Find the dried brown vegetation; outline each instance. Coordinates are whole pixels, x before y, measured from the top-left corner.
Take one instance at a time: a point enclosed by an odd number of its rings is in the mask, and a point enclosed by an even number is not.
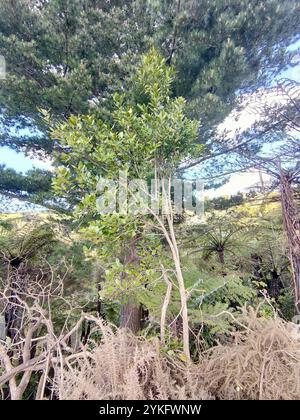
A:
[[[212,398],[204,388],[202,379],[195,369],[190,367],[178,359],[172,359],[161,352],[158,339],[148,340],[144,338],[135,336],[127,329],[114,330],[108,326],[104,326],[101,330],[103,335],[100,345],[90,352],[84,352],[75,365],[66,367],[58,375],[57,389],[60,399],[92,399],[101,400],[106,399],[119,400],[157,400],[166,399],[170,400],[205,399]]]
[[[126,330],[114,330],[104,326],[102,342],[89,355],[77,360],[76,366],[67,368],[60,372],[62,380],[58,388],[60,398],[65,399],[197,399],[246,399],[288,400],[300,398],[300,332],[297,325],[286,322],[279,318],[269,319],[258,317],[254,310],[244,311],[239,332],[234,333],[234,338],[231,344],[215,346],[203,355],[201,363],[187,365],[176,359],[171,359],[162,354],[157,340],[149,340],[134,336]]]
[[[259,318],[253,310],[244,313],[245,328],[241,331],[234,334],[234,340],[232,344],[213,347],[205,356],[202,368],[203,377],[208,390],[219,399],[238,399],[245,400],[252,399],[279,400],[295,400],[300,399],[300,328],[295,324],[286,322],[280,318],[270,319]]]
[[[184,362],[175,351],[170,356],[162,347],[158,338],[148,338],[136,336],[127,329],[121,329],[104,322],[101,318],[79,313],[80,309],[69,306],[69,316],[60,328],[53,328],[52,303],[58,299],[63,302],[61,282],[50,282],[50,286],[44,286],[42,282],[35,281],[33,288],[28,286],[26,292],[15,294],[17,298],[16,305],[21,316],[17,333],[14,340],[0,340],[0,399],[23,399],[33,380],[36,384],[33,399],[41,399],[134,400],[155,400],[166,399],[170,400],[237,399],[300,399],[300,331],[296,324],[289,323],[275,316],[271,319],[261,318],[252,310],[244,311],[241,319],[237,321],[237,330],[233,335],[233,339],[225,344],[216,346],[203,354],[199,363]],[[0,295],[3,312],[9,303],[12,290],[8,286]],[[83,327],[87,322],[89,326],[89,333],[85,340],[81,339]],[[77,315],[77,323],[68,322],[75,308]]]

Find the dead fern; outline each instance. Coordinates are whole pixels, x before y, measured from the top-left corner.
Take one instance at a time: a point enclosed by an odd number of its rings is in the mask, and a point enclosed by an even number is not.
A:
[[[264,400],[295,400],[300,399],[300,332],[298,326],[278,318],[269,320],[257,317],[256,311],[244,311],[243,322],[247,324],[241,332],[235,333],[233,343],[228,345],[219,345],[209,350],[204,356],[201,372],[207,389],[219,399]]]
[[[167,357],[162,355],[159,348],[159,343],[157,339],[149,340],[135,336],[127,330],[123,329],[114,331],[106,325],[102,330],[103,336],[101,344],[89,353],[85,352],[80,359],[77,359],[75,366],[69,366],[60,371],[57,377],[57,386],[59,399],[114,400],[150,400],[211,399],[211,397],[204,389],[199,375],[180,361],[172,361]]]

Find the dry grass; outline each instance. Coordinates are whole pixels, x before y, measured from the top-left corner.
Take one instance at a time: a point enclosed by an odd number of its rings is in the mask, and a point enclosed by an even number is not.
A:
[[[204,390],[200,377],[196,372],[188,369],[183,362],[171,360],[160,353],[158,340],[148,340],[132,335],[128,330],[113,330],[107,326],[102,329],[103,337],[100,345],[77,361],[76,366],[65,368],[58,377],[58,391],[60,399],[113,400],[154,400],[167,399],[171,400],[190,399],[211,399],[210,395]]]
[[[234,342],[229,345],[219,345],[213,348],[205,355],[201,371],[207,388],[218,399],[253,400],[257,399],[274,400],[295,400],[300,399],[300,334],[298,325],[286,322],[279,318],[268,320],[258,317],[254,311],[248,311],[244,316],[244,320],[247,324],[243,331],[235,334]]]

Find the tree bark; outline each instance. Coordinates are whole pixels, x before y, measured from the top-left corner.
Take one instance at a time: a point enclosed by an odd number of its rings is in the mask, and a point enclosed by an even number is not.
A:
[[[174,229],[173,211],[171,199],[171,178],[168,178],[167,191],[165,180],[161,177],[160,183],[162,186],[162,196],[164,204],[165,217],[167,224],[167,228],[164,219],[158,215],[149,207],[149,212],[153,215],[164,235],[164,237],[170,248],[173,260],[178,289],[179,290],[181,305],[180,316],[182,320],[182,329],[183,349],[187,362],[190,362],[189,335],[189,323],[187,303],[187,292],[185,286],[181,265],[180,254]],[[159,180],[158,174],[156,169],[155,173],[156,179]]]
[[[120,328],[127,328],[131,330],[135,334],[141,329],[142,321],[142,309],[140,304],[131,296],[129,296],[127,302],[122,305],[120,315]],[[140,238],[137,234],[131,241],[128,254],[125,258],[125,266],[131,264],[137,266],[139,265],[139,259],[137,255],[137,244]]]
[[[280,275],[275,271],[277,270],[272,270],[270,274],[271,274],[271,278],[268,282],[268,292],[270,296],[276,300],[279,298],[281,289],[281,282]]]
[[[287,235],[292,272],[294,288],[295,308],[297,314],[300,314],[300,220],[299,218],[291,184],[291,180],[279,165],[280,175],[281,197],[281,202],[284,226]]]
[[[22,310],[18,304],[18,296],[24,294],[26,290],[26,269],[21,259],[16,258],[10,262],[8,269],[8,276],[7,280],[9,285],[10,290],[10,294],[7,306],[5,310],[5,316],[6,334],[13,342],[17,342],[22,320]]]
[[[225,263],[224,250],[225,249],[219,249],[218,252],[219,260],[222,265],[226,264]]]
[[[167,315],[167,310],[170,302],[172,290],[172,283],[169,279],[165,270],[163,266],[162,265],[162,269],[163,277],[166,283],[167,287],[166,295],[165,296],[162,307],[161,311],[160,330],[160,336],[161,344],[164,345],[165,343],[165,326]]]
[[[141,305],[140,305],[132,300],[131,300],[125,304],[123,304],[121,308],[120,321],[120,326],[123,328],[127,328],[131,330],[136,335],[141,328],[141,316],[142,318],[141,309]]]

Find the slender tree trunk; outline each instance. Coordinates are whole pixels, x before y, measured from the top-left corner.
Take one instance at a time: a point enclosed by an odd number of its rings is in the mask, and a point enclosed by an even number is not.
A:
[[[189,337],[189,321],[188,317],[187,298],[187,294],[182,273],[180,260],[178,255],[178,259],[179,260],[175,261],[175,265],[176,275],[178,283],[181,302],[181,314],[182,320],[183,342],[183,349],[187,359],[187,361],[190,361]],[[177,242],[176,244],[176,250],[177,248]]]
[[[142,321],[142,309],[140,304],[132,297],[128,297],[128,301],[122,305],[121,309],[120,318],[120,327],[129,329],[135,334],[141,329]],[[131,241],[129,250],[129,254],[125,258],[125,265],[132,264],[136,266],[140,263],[137,254],[137,244],[139,240],[139,236],[135,236]]]
[[[174,229],[172,204],[170,199],[171,195],[171,179],[169,179],[168,191],[166,192],[163,185],[163,192],[164,196],[168,203],[169,210],[167,214],[167,218],[169,233],[166,230],[165,235],[170,247],[172,253],[178,285],[181,303],[182,330],[183,344],[183,350],[185,355],[188,362],[190,361],[189,336],[189,323],[187,303],[187,292],[185,286],[181,265],[180,254],[178,246]]]
[[[8,282],[10,289],[10,295],[7,306],[5,311],[5,315],[6,335],[14,342],[18,340],[19,331],[21,326],[22,318],[22,310],[18,304],[18,295],[25,293],[26,289],[26,271],[24,267],[24,263],[18,259],[14,259],[10,264],[8,268]]]
[[[271,273],[271,278],[268,282],[268,292],[270,296],[276,300],[277,300],[280,295],[281,285],[281,281],[280,277],[276,271],[277,270],[273,270]]]
[[[224,254],[224,249],[222,249],[218,251],[219,260],[222,265],[224,265],[225,261]]]
[[[223,248],[219,248],[218,253],[218,255],[219,261],[222,266],[223,270],[221,272],[222,276],[225,277],[226,277],[227,274],[225,270],[225,261],[224,248],[222,247]]]
[[[165,217],[167,222],[167,228],[162,217],[157,214],[149,207],[149,211],[154,217],[163,233],[166,240],[170,248],[172,255],[180,298],[181,304],[181,310],[179,315],[182,319],[182,328],[183,350],[188,363],[190,361],[189,338],[189,324],[187,302],[187,292],[185,286],[181,265],[180,254],[174,229],[173,212],[171,197],[171,178],[167,178],[167,187],[165,183],[166,179],[160,179],[157,168],[160,167],[156,165],[155,176],[157,181],[160,181],[162,188],[162,195],[164,206],[166,213]]]
[[[164,345],[165,343],[165,327],[167,315],[167,310],[170,302],[172,290],[172,283],[169,279],[165,270],[163,266],[162,267],[163,277],[166,283],[167,287],[166,295],[165,296],[161,311],[160,332],[160,336],[161,344]]]
[[[100,296],[102,288],[102,283],[105,282],[105,271],[102,266],[98,263],[96,262],[93,273],[93,279],[97,286],[97,292],[96,311],[98,316],[104,318],[105,316],[104,311],[103,313],[102,301]]]
[[[169,56],[166,60],[166,64],[170,66],[172,63],[173,56],[176,50],[176,43],[178,35],[178,30],[179,30],[178,26],[178,22],[176,22],[176,20],[178,17],[180,12],[181,6],[181,0],[178,0],[177,2],[176,13],[173,32],[171,43]]]
[[[131,330],[136,335],[141,328],[141,318],[142,316],[141,311],[141,307],[138,303],[133,300],[129,300],[126,304],[123,304],[121,308],[120,321],[120,326],[123,328],[127,328]]]
[[[295,308],[298,315],[300,313],[300,220],[298,215],[291,185],[291,181],[279,165],[281,190],[281,201],[284,225],[288,240],[290,258],[294,287]]]

